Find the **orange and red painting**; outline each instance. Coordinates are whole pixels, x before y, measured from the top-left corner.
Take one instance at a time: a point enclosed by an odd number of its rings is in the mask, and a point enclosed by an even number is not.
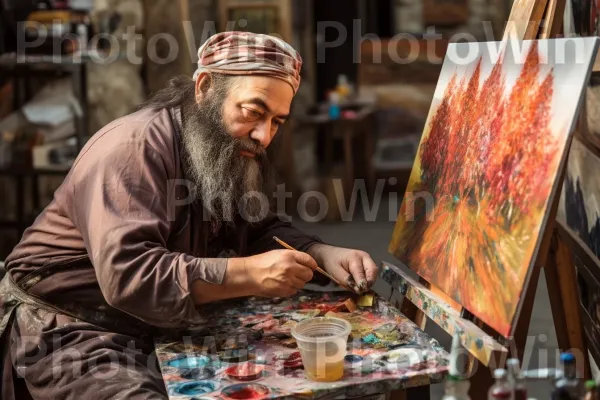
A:
[[[588,79],[598,44],[597,38],[578,38],[517,42],[457,43],[449,46],[408,186],[398,217],[389,250],[400,260],[505,337],[511,334],[530,269],[534,262],[553,197],[556,193],[559,172],[563,166],[584,86]]]

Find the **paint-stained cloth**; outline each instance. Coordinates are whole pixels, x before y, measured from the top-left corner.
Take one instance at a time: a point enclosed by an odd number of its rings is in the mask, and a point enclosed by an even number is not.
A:
[[[182,162],[178,112],[163,109],[158,111],[143,110],[113,122],[92,137],[83,149],[51,203],[24,234],[22,240],[6,260],[7,274],[0,284],[0,339],[2,388],[2,400],[28,399],[28,395],[20,392],[25,384],[34,399],[166,399],[165,390],[152,357],[152,337],[166,329],[186,327],[203,321],[202,312],[193,304],[189,286],[197,279],[216,284],[222,283],[229,255],[235,254],[243,256],[280,248],[271,238],[276,235],[304,252],[319,239],[305,235],[272,215],[257,225],[238,224],[213,233],[210,221],[204,221],[200,201],[188,201]]]
[[[195,80],[202,71],[233,75],[260,75],[274,77],[285,81],[291,85],[296,94],[301,81],[300,74],[303,62],[299,53],[291,46],[283,40],[273,36],[246,32],[233,32],[219,33],[209,38],[198,50],[198,67],[194,75]]]

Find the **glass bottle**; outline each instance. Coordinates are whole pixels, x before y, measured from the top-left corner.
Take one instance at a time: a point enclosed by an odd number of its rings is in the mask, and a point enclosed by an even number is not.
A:
[[[507,361],[508,375],[508,381],[514,395],[514,400],[527,400],[527,389],[523,378],[520,372],[519,360],[514,358]]]
[[[586,393],[584,399],[585,400],[599,400],[599,395],[598,395],[596,382],[593,380],[587,380],[585,384]]]
[[[495,369],[494,373],[495,383],[490,389],[488,393],[488,400],[507,399],[512,399],[512,391],[510,386],[508,382],[508,377],[506,369]]]
[[[577,378],[577,374],[575,358],[572,353],[563,353],[560,358],[562,366],[562,377],[556,381],[555,388],[552,395],[552,400],[579,400],[582,396],[581,384]]]
[[[450,375],[447,380],[445,384],[445,393],[442,400],[471,400],[468,393],[470,386],[470,381],[468,380],[461,379],[458,377]]]

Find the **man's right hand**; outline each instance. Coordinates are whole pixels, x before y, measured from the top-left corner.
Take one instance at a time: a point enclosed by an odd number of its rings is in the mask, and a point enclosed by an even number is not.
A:
[[[292,296],[302,289],[306,283],[312,279],[314,270],[318,267],[316,261],[308,254],[290,250],[275,250],[263,254],[242,258],[229,258],[223,283],[219,285],[197,280],[192,284],[192,296],[196,305],[200,305],[222,300],[233,298],[252,296],[269,297],[287,297]]]
[[[265,297],[287,297],[292,296],[302,289],[306,283],[310,281],[313,277],[313,272],[317,267],[316,261],[309,255],[302,252],[290,250],[276,250],[250,257],[244,258],[245,271],[250,280],[253,289],[254,295]]]

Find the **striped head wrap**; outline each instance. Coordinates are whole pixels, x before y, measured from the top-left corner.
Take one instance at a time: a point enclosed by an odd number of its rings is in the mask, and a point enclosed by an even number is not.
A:
[[[296,94],[301,80],[300,75],[302,64],[302,58],[296,50],[283,40],[273,36],[246,32],[222,32],[211,37],[198,49],[198,68],[193,76],[195,81],[199,74],[204,71],[230,75],[260,75],[274,77],[288,82]]]

